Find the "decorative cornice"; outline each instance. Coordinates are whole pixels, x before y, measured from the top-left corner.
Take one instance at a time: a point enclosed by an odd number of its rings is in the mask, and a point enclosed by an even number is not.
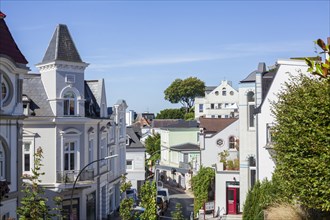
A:
[[[79,73],[83,73],[86,68],[89,65],[86,63],[81,63],[77,64],[76,62],[75,64],[68,62],[51,62],[53,63],[39,64],[35,66],[39,69],[40,73],[42,73],[55,70],[69,72]]]

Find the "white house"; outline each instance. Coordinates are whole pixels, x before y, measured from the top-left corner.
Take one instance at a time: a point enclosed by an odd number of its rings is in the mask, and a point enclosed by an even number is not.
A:
[[[146,174],[145,165],[145,149],[144,145],[140,142],[141,134],[142,136],[141,129],[141,128],[137,126],[130,126],[126,128],[127,135],[126,133],[126,164],[127,180],[129,180],[132,184],[132,188],[136,188],[139,193],[140,189],[140,188],[143,184],[145,180],[145,172]]]
[[[239,212],[239,169],[239,118],[200,118],[200,138],[201,160],[201,165],[208,167],[213,167],[215,170],[216,182],[215,187],[214,210],[215,216],[231,214],[238,214]],[[224,154],[222,161],[219,154]]]
[[[7,196],[0,199],[0,219],[17,218],[16,209],[17,211],[18,197],[18,193],[20,190],[22,169],[20,156],[22,151],[22,141],[22,120],[24,119],[22,97],[22,83],[24,75],[26,75],[29,69],[26,65],[28,63],[24,56],[19,49],[14,40],[4,19],[6,16],[0,11],[0,34],[1,38],[0,49],[0,83],[1,87],[0,100],[0,179],[1,191],[9,189],[9,192],[5,194]]]
[[[271,179],[275,166],[273,159],[271,158],[272,150],[271,129],[275,122],[274,116],[271,113],[271,102],[276,102],[277,98],[277,94],[280,92],[284,85],[284,83],[289,81],[289,76],[292,75],[294,76],[300,73],[307,74],[308,67],[304,60],[285,59],[281,59],[276,62],[275,66],[271,70],[263,72],[258,72],[256,75],[256,85],[257,103],[258,107],[256,112],[257,130],[257,171],[258,179],[262,180],[266,178]]]
[[[238,116],[238,91],[233,88],[231,81],[223,80],[219,86],[215,87],[206,87],[204,97],[196,97],[194,107],[195,105],[195,119],[199,119],[200,117],[213,118],[230,118]]]
[[[24,121],[23,140],[23,172],[29,175],[33,166],[33,153],[39,147],[43,147],[43,165],[42,170],[45,174],[41,179],[41,185],[46,187],[47,196],[60,195],[63,199],[62,207],[65,215],[73,214],[75,219],[108,219],[119,206],[120,198],[120,177],[125,173],[126,165],[126,131],[125,114],[127,106],[124,100],[119,100],[112,109],[111,119],[108,113],[104,80],[85,80],[84,72],[88,64],[82,61],[66,25],[60,24],[56,29],[41,63],[36,66],[41,74],[28,74],[24,79],[23,91],[25,111],[27,117]],[[76,187],[73,191],[73,182],[77,180]],[[108,159],[101,159],[112,155],[118,155]],[[69,210],[72,203],[73,209]],[[84,167],[90,163],[89,167]]]

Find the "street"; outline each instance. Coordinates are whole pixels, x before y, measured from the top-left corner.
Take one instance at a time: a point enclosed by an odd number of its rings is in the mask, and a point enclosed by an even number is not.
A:
[[[175,210],[175,207],[178,202],[182,205],[182,209],[184,217],[189,220],[190,218],[191,212],[193,212],[193,203],[194,201],[192,192],[185,192],[185,190],[178,188],[175,186],[168,184],[164,184],[164,188],[165,187],[169,189],[170,197],[170,203],[168,209],[160,219],[172,219],[171,216],[171,212]]]

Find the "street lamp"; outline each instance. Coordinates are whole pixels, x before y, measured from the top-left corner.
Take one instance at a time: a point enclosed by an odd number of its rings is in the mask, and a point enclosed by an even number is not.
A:
[[[70,219],[73,220],[73,214],[72,207],[73,209],[73,204],[72,199],[73,201],[73,195],[76,183],[81,174],[88,166],[92,164],[103,160],[107,160],[118,156],[118,154],[109,156],[99,159],[98,159],[89,163],[81,169],[77,176],[76,177],[71,191],[70,204]]]

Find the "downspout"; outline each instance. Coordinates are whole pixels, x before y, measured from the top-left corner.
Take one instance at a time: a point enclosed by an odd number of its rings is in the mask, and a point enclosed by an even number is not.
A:
[[[101,202],[100,201],[101,197],[100,196],[100,173],[99,162],[96,163],[97,169],[97,188],[96,186],[97,198],[98,198],[96,202],[97,203],[96,205],[97,209],[96,212],[96,216],[100,217]],[[100,145],[99,147],[100,141],[100,121],[98,121],[97,126],[97,142],[96,147],[97,145],[97,159],[100,159],[100,151],[99,153]]]

